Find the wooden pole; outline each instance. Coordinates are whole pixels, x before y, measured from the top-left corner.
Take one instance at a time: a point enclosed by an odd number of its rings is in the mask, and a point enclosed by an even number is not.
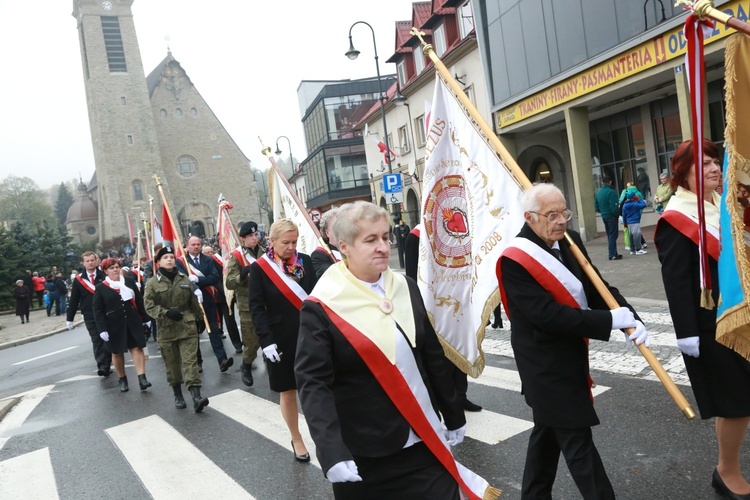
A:
[[[180,249],[185,267],[189,274],[194,274],[191,269],[191,267],[187,259],[187,253],[182,243],[182,239],[180,233],[179,228],[176,224],[169,206],[160,181],[157,175],[152,176],[156,180],[156,184],[159,191],[170,222],[171,223],[175,238],[177,241],[177,245]],[[207,332],[212,334],[210,326],[202,301],[199,304],[203,317]],[[156,273],[156,269],[154,267],[154,274]]]
[[[440,75],[472,117],[494,150],[500,160],[508,166],[517,183],[525,190],[533,185],[520,167],[501,142],[490,126],[484,119],[434,51],[432,46],[424,41],[422,37],[425,34],[412,27],[411,34],[419,38],[423,46],[423,53],[429,57]],[[695,414],[690,404],[649,348],[642,344],[637,347],[679,408],[688,419],[693,419]],[[565,237],[573,253],[587,276],[610,308],[614,309],[620,307],[593,267],[574,243],[567,231]],[[635,329],[631,328],[626,331],[631,334]]]
[[[151,247],[152,273],[155,274],[157,269],[156,265],[155,244],[155,233],[152,226],[150,239],[149,239]],[[149,196],[149,224],[153,224],[154,219],[153,204],[153,197]]]

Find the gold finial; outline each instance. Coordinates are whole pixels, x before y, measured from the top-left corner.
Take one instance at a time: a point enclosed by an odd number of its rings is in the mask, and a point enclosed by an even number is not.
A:
[[[704,20],[708,18],[708,13],[714,8],[712,0],[698,0],[693,6],[693,12],[697,15],[699,19]]]
[[[425,32],[420,30],[413,26],[410,31],[410,35],[415,36],[418,38],[423,46],[423,52],[426,56],[430,52],[434,50],[431,44],[426,43],[423,37],[425,36]]]
[[[148,200],[150,204],[153,203],[154,198],[150,195],[149,194]]]
[[[258,138],[261,144],[262,148],[262,149],[261,153],[266,156],[270,156],[271,150],[271,148],[264,145],[264,144],[259,135]]]
[[[157,187],[161,186],[161,182],[156,174],[153,174],[152,176],[156,182]]]

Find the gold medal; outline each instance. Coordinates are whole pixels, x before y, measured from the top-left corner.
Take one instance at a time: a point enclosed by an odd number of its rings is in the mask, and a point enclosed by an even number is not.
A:
[[[379,305],[379,309],[385,314],[390,315],[393,311],[393,305],[392,303],[389,299],[385,298],[380,301]]]

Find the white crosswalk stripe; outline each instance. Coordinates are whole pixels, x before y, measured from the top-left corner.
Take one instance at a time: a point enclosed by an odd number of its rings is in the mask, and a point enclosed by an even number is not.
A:
[[[0,498],[5,499],[44,500],[53,500],[59,498],[53,469],[48,448],[45,448],[28,453],[0,462]]]
[[[20,428],[31,413],[36,407],[52,389],[54,386],[50,385],[37,388],[31,391],[15,396],[18,397],[23,396],[23,398],[0,423],[0,451],[10,437]]]
[[[254,499],[246,491],[175,429],[158,416],[154,415],[107,429],[106,432],[119,449],[150,493],[154,498],[179,500],[213,498],[217,492],[222,492],[222,497],[236,499]]]

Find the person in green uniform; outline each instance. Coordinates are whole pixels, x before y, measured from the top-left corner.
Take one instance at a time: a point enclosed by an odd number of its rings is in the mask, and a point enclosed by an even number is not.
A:
[[[181,386],[184,381],[191,394],[195,413],[201,412],[209,403],[208,398],[203,398],[200,393],[202,383],[197,361],[197,353],[199,340],[195,320],[202,317],[200,304],[202,297],[200,290],[194,288],[187,275],[177,269],[173,246],[165,246],[157,253],[156,260],[159,266],[158,272],[147,283],[144,295],[144,303],[147,313],[157,321],[159,336],[158,340],[166,370],[167,380],[173,389],[176,407],[183,410],[187,406],[182,393]]]
[[[253,386],[252,363],[256,359],[258,349],[260,345],[249,308],[249,295],[248,274],[252,263],[266,251],[259,243],[258,226],[254,221],[244,222],[240,228],[239,234],[242,245],[230,253],[226,261],[227,274],[225,284],[227,289],[234,291],[240,314],[240,323],[243,348],[243,361],[241,369],[242,381],[247,386]]]

